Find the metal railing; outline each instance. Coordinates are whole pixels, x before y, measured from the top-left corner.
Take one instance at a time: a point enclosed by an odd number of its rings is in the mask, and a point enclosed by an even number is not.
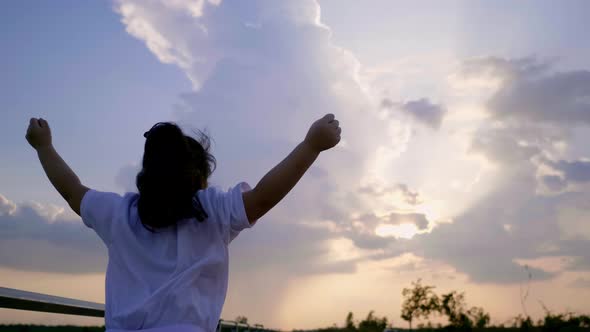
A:
[[[32,311],[94,317],[104,317],[105,311],[104,304],[44,294],[3,287],[0,287],[0,308],[13,309]],[[250,325],[246,323],[239,323],[234,321],[220,320],[217,328],[217,332],[241,332],[270,332],[274,330],[265,329],[261,324]]]

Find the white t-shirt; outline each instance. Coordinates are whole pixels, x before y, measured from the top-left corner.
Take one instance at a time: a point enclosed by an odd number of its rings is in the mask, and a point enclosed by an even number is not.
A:
[[[123,196],[113,193],[90,190],[84,195],[81,204],[81,216],[84,224],[93,229],[107,246],[109,259],[106,274],[105,303],[105,325],[108,332],[135,330],[154,332],[174,331],[191,332],[207,332],[214,331],[218,323],[228,287],[228,245],[243,229],[251,227],[244,208],[242,193],[251,189],[247,183],[243,182],[225,192],[211,186],[196,193],[209,217],[201,223],[195,218],[181,220],[175,225],[152,234],[142,225],[138,215],[137,205],[139,194],[130,192]]]

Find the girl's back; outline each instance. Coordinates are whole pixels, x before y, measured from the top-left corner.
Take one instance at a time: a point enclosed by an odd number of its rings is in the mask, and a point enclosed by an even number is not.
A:
[[[108,331],[148,329],[160,326],[167,327],[167,331],[201,331],[195,327],[206,327],[205,331],[212,331],[216,328],[226,294],[228,282],[228,244],[245,228],[251,227],[244,208],[242,192],[251,189],[246,183],[242,183],[226,192],[210,187],[197,193],[200,202],[209,216],[205,222],[199,222],[193,218],[184,219],[172,226],[154,233],[146,229],[139,219],[137,206],[139,194],[129,193],[122,197],[117,194],[90,190],[84,195],[81,205],[81,215],[84,223],[95,230],[108,248],[109,260],[106,276],[106,292],[105,324]]]

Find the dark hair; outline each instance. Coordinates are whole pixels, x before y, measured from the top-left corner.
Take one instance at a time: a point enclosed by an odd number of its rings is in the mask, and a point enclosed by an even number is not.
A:
[[[205,133],[198,131],[198,140],[184,134],[176,124],[169,122],[159,122],[143,135],[146,139],[142,164],[142,170],[137,174],[136,183],[139,192],[138,211],[140,219],[145,228],[152,232],[156,229],[164,228],[175,224],[182,219],[195,217],[200,221],[206,220],[207,216],[198,199],[196,192],[207,187],[207,180],[214,170],[216,165],[216,159],[209,153],[210,145],[210,139]]]

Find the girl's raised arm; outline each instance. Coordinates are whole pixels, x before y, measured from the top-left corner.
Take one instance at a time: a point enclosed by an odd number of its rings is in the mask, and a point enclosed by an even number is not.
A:
[[[31,118],[29,126],[26,134],[26,138],[29,143],[37,152],[39,159],[46,174],[52,184],[75,212],[80,216],[80,205],[82,198],[89,189],[82,184],[77,176],[60,156],[54,148],[52,144],[51,131],[47,121],[41,118]]]
[[[323,117],[312,124],[304,140],[282,161],[267,173],[252,190],[243,193],[244,206],[250,223],[252,223],[264,215],[286,196],[316,159],[320,152],[334,147],[340,140],[341,129],[333,114],[328,114]]]

